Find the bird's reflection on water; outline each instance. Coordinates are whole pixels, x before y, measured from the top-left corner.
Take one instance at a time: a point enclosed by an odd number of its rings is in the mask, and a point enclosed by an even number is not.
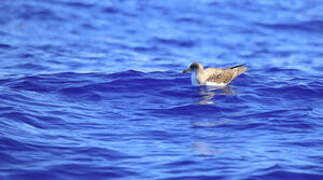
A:
[[[193,151],[205,156],[206,157],[210,157],[221,153],[221,150],[210,143],[202,142],[194,142],[193,145]]]
[[[200,139],[210,139],[206,137],[213,137],[217,139],[218,134],[214,132],[214,130],[212,127],[220,126],[226,124],[233,124],[234,122],[233,120],[229,119],[225,116],[218,116],[219,114],[215,112],[210,114],[206,116],[196,116],[192,119],[191,124],[194,129],[196,136]],[[200,98],[197,103],[201,105],[209,105],[217,103],[216,96],[231,95],[238,94],[229,86],[222,87],[206,86],[201,86],[199,90]],[[212,141],[205,141],[202,140],[195,142],[192,145],[193,152],[195,152],[208,158],[215,157],[224,152],[224,150],[217,144]]]
[[[236,94],[232,89],[231,87],[227,86],[223,87],[207,86],[201,86],[200,89],[200,95],[202,96],[198,103],[199,104],[213,104],[217,101],[213,98],[217,95],[231,95]]]
[[[225,138],[226,134],[222,134],[221,132],[217,131],[216,127],[226,125],[231,125],[235,123],[235,121],[229,119],[223,118],[216,119],[216,118],[205,118],[201,119],[191,120],[191,124],[194,129],[194,137],[199,140],[192,142],[192,151],[206,158],[212,158],[217,157],[221,154],[226,152],[226,148],[222,146],[223,144],[223,138]]]

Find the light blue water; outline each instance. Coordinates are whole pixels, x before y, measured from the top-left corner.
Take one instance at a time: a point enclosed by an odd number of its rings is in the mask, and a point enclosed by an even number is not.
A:
[[[13,1],[5,0],[0,3],[0,179],[198,179],[322,179],[323,165],[323,107],[322,103],[323,81],[323,6],[322,1],[309,0],[303,1],[288,0],[283,2],[251,1],[228,2],[211,0],[197,1],[193,0],[157,1],[88,1],[48,0]],[[190,75],[180,73],[196,60],[207,66],[226,67],[246,63],[249,70],[231,83],[227,88],[219,89],[203,86],[190,86]]]

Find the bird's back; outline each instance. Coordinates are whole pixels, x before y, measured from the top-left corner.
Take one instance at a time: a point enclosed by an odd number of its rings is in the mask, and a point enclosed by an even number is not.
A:
[[[225,69],[217,68],[208,68],[204,70],[204,76],[206,77],[205,82],[208,82],[220,84],[225,84],[225,85],[229,83],[238,76],[248,70],[248,68],[244,67],[242,66],[244,65],[238,65],[240,66],[236,66],[229,68]]]

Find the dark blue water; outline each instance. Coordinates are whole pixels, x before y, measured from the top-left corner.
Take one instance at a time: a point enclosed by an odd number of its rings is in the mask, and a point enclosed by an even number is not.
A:
[[[0,179],[8,180],[45,179],[168,179],[231,179],[235,180],[258,179],[323,179],[323,2],[314,0],[257,1],[175,0],[152,1],[48,0],[1,0],[0,5]],[[190,86],[190,75],[179,73],[196,60],[207,66],[228,67],[246,62],[249,70],[223,89],[203,86]]]

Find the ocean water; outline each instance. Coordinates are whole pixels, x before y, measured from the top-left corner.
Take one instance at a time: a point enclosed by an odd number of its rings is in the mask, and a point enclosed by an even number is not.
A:
[[[0,5],[0,179],[9,180],[48,179],[98,179],[156,179],[161,180],[184,179],[228,179],[232,180],[263,179],[323,179],[323,1],[313,0],[258,1],[182,0],[125,0],[111,1],[89,0],[1,0]],[[227,88],[219,89],[209,86],[191,86],[190,75],[180,73],[196,60],[206,66],[227,67],[245,63],[249,70],[237,78]]]

